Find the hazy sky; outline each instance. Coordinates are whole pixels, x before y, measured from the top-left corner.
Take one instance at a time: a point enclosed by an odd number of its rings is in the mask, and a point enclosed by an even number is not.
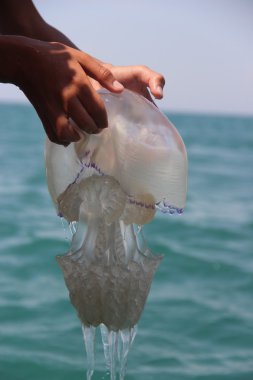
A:
[[[81,49],[105,61],[118,65],[144,64],[164,74],[166,79],[165,99],[160,104],[162,108],[172,111],[210,112],[248,114],[253,115],[253,0],[110,0],[36,0],[34,2],[44,18],[71,38]],[[5,100],[25,101],[25,98],[18,89],[10,85],[0,85],[0,101]]]

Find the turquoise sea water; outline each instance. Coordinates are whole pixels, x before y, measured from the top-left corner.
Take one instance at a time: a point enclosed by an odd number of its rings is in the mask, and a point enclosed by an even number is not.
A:
[[[187,208],[181,217],[158,215],[155,221],[145,227],[146,237],[152,252],[164,253],[164,259],[156,275],[146,307],[140,322],[137,336],[129,356],[127,380],[253,380],[253,146],[253,119],[245,118],[186,115],[169,115],[185,140],[189,158],[189,187]],[[85,355],[79,322],[69,301],[61,273],[55,260],[55,255],[68,251],[68,242],[60,220],[56,216],[48,194],[45,180],[43,154],[44,134],[34,111],[29,106],[0,105],[1,126],[0,157],[0,380],[79,380],[85,378]],[[95,379],[105,379],[104,363],[99,341]]]

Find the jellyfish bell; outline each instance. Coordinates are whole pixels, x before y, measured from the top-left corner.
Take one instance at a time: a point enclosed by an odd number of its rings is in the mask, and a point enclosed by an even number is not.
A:
[[[67,148],[54,144],[47,140],[46,147],[46,161],[48,185],[50,193],[58,209],[58,203],[57,199],[72,183],[77,183],[93,174],[111,176],[117,180],[122,188],[132,200],[141,203],[143,198],[149,196],[153,198],[156,205],[165,212],[172,210],[181,214],[185,205],[187,185],[187,163],[186,150],[181,137],[175,128],[156,106],[141,96],[127,90],[120,94],[113,94],[106,90],[99,90],[100,95],[104,101],[107,110],[109,127],[103,130],[100,134],[92,135],[82,134],[82,139],[74,144],[70,144]]]
[[[134,328],[140,317],[147,298],[154,274],[161,260],[162,256],[154,256],[149,250],[134,228],[134,223],[140,226],[152,221],[158,208],[165,213],[182,213],[185,204],[187,183],[187,158],[184,144],[178,132],[165,116],[151,103],[141,96],[127,90],[120,94],[113,94],[103,89],[99,92],[105,104],[108,116],[108,127],[96,135],[83,134],[81,140],[71,144],[66,148],[55,144],[47,140],[45,153],[47,178],[49,190],[59,215],[63,216],[69,223],[77,222],[77,228],[73,235],[70,250],[67,255],[56,257],[62,270],[71,300],[84,327],[84,335],[87,342],[93,327],[102,326],[102,335],[105,339],[104,330],[108,331],[107,340],[113,334],[119,334],[124,348],[128,350],[132,340]],[[122,358],[121,378],[123,378],[125,358],[124,354]],[[112,349],[104,355],[113,362]],[[113,379],[115,369],[111,368],[111,378]],[[119,344],[120,339],[115,339],[115,343]]]

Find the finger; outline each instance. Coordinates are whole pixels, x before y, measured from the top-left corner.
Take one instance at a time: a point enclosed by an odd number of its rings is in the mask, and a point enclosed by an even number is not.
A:
[[[74,53],[80,64],[85,71],[87,75],[98,81],[102,86],[110,91],[118,93],[123,91],[124,87],[121,83],[117,81],[110,70],[101,64],[96,60],[87,54],[80,51],[75,50]]]
[[[56,135],[54,131],[54,125],[50,120],[49,115],[50,113],[47,107],[47,105],[42,96],[34,96],[34,94],[30,89],[29,87],[24,90],[24,92],[28,99],[31,103],[36,111],[43,125],[45,131],[50,141],[55,142],[57,141]]]
[[[67,117],[63,112],[60,107],[53,102],[49,101],[49,99],[44,97],[40,95],[35,97],[28,87],[25,92],[26,95],[36,110],[39,117],[42,123],[46,133],[51,142],[67,146],[71,141],[77,141],[81,138],[79,135],[71,125]]]
[[[80,136],[79,134],[71,123],[70,119],[60,105],[58,103],[50,102],[49,104],[47,99],[43,105],[48,107],[44,109],[47,110],[47,119],[49,120],[50,126],[53,126],[52,131],[55,137],[53,142],[62,145],[66,146],[70,143],[80,140]]]
[[[50,112],[47,108],[45,103],[44,103],[42,99],[40,99],[37,101],[29,99],[33,105],[43,125],[45,131],[50,141],[55,142],[53,143],[58,143],[58,140],[56,135],[53,121],[50,118]],[[45,106],[45,108],[42,107],[43,103]]]
[[[93,89],[91,85],[89,86],[82,86],[79,91],[78,96],[79,99],[83,107],[87,112],[93,123],[95,123],[96,127],[100,129],[106,128],[108,125],[107,115],[104,103],[102,99],[97,92]]]
[[[161,74],[153,73],[155,74],[151,75],[149,82],[149,87],[152,93],[156,99],[160,99],[163,98],[163,88],[165,84],[165,79]]]
[[[116,78],[119,77],[126,87],[132,89],[136,91],[138,88],[138,92],[142,91],[143,87],[149,87],[152,94],[155,98],[159,99],[163,97],[163,89],[165,82],[164,77],[160,74],[143,65],[139,65],[137,66],[123,66],[113,67],[113,72]]]
[[[75,98],[70,101],[69,106],[69,114],[70,116],[80,129],[90,134],[99,132],[99,128],[98,127],[94,121],[88,113],[78,98]]]
[[[148,87],[149,87],[152,94],[155,98],[160,99],[163,97],[163,88],[165,84],[165,80],[163,76],[147,67],[142,65],[138,66],[136,66],[132,69],[135,71],[137,80]]]
[[[50,141],[55,142],[53,143],[58,143],[58,140],[56,134],[54,130],[54,124],[49,120],[47,115],[43,113],[38,112],[38,114],[42,123],[46,133]]]

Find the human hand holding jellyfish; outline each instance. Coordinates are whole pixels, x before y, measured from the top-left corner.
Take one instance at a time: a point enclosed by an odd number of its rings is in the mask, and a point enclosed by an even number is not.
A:
[[[151,101],[148,86],[155,98],[161,98],[164,79],[161,75],[144,66],[114,66],[103,62],[81,51],[77,47],[68,37],[45,21],[39,13],[31,0],[26,0],[21,2],[14,0],[1,0],[0,8],[0,82],[17,84],[26,95],[36,110],[41,120],[45,130],[50,140],[59,144],[66,145],[81,138],[71,122],[71,118],[79,129],[87,133],[97,133],[107,126],[107,117],[105,107],[101,99],[94,90],[103,87],[115,93],[122,91],[124,86],[143,95]]]
[[[9,71],[6,80],[19,86],[28,98],[36,110],[51,141],[61,144],[66,144],[72,141],[77,141],[81,137],[70,122],[70,118],[78,125],[79,129],[89,133],[97,133],[107,126],[107,117],[104,103],[91,85],[88,75],[98,81],[102,86],[115,93],[122,91],[124,87],[116,80],[110,70],[100,64],[97,60],[85,53],[60,43],[40,41],[25,37],[9,36],[0,37],[0,43],[8,49],[9,61]]]

